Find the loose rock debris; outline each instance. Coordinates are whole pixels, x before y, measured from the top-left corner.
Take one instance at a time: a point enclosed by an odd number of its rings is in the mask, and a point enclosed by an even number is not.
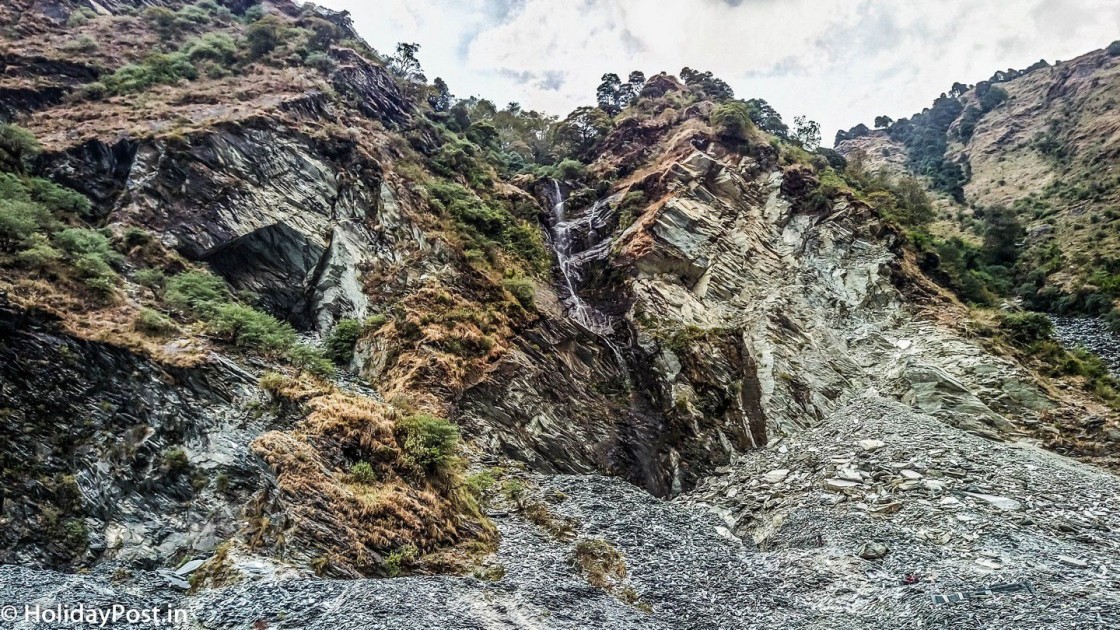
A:
[[[622,480],[595,476],[546,476],[536,479],[540,496],[564,496],[548,508],[574,523],[575,539],[558,539],[514,511],[492,515],[503,536],[497,554],[486,560],[500,578],[419,576],[382,580],[333,581],[269,570],[229,587],[183,596],[152,573],[124,587],[113,582],[111,572],[66,576],[12,566],[0,567],[1,597],[14,602],[73,597],[76,602],[154,601],[191,610],[195,630],[241,630],[263,621],[270,628],[306,628],[311,630],[536,628],[582,630],[589,628],[642,629],[1069,628],[1120,627],[1120,595],[1116,571],[1120,563],[1120,482],[1110,473],[1028,446],[989,442],[887,400],[869,396],[835,412],[816,427],[761,450],[745,453],[694,491],[672,501],[658,500]],[[576,540],[601,539],[619,552],[627,568],[625,582],[612,592],[590,585],[572,564]],[[889,551],[875,561],[859,557],[862,547],[885,546]],[[884,446],[867,451],[860,440],[881,440]]]
[[[931,599],[934,604],[959,603],[974,599],[992,597],[997,594],[1024,591],[1033,595],[1035,591],[1028,582],[1018,582],[1009,584],[997,584],[985,588],[946,594],[935,593],[931,594]]]

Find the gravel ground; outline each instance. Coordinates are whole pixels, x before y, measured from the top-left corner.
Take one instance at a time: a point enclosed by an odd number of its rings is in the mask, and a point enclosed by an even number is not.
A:
[[[820,426],[742,458],[724,476],[711,479],[686,500],[716,506],[729,529],[758,543],[759,547],[809,570],[782,571],[785,587],[794,591],[799,604],[829,617],[823,627],[988,627],[1059,628],[1114,627],[1120,624],[1118,537],[1118,483],[1115,475],[1024,444],[997,444],[952,428],[883,399],[868,396],[835,413]],[[958,604],[933,604],[931,596],[1024,582],[1035,591],[995,595]],[[858,559],[861,548],[868,543],[885,545],[889,551],[879,560]],[[915,576],[917,584],[902,585],[906,576]],[[805,579],[814,582],[814,589],[803,589]]]
[[[1120,377],[1120,336],[1110,330],[1109,326],[1104,320],[1095,318],[1052,317],[1055,327],[1055,335],[1066,348],[1081,347],[1099,356],[1105,363],[1114,376]]]
[[[672,502],[660,501],[620,480],[595,476],[540,477],[534,495],[557,517],[572,519],[573,532],[559,539],[513,512],[494,514],[503,537],[499,552],[488,562],[506,569],[497,582],[467,577],[422,577],[351,581],[267,577],[181,599],[150,573],[116,584],[104,573],[75,577],[16,567],[0,567],[0,604],[60,601],[102,606],[116,601],[149,608],[153,601],[189,608],[191,621],[177,628],[233,629],[526,628],[692,629],[725,628],[1087,628],[1120,626],[1117,498],[1120,488],[1114,475],[1029,446],[988,442],[879,397],[866,397],[833,414],[817,427],[742,457],[689,495]],[[589,585],[574,566],[573,553],[579,539],[605,539],[623,554],[628,573],[611,592]],[[930,597],[1023,582],[1032,589],[940,604]]]

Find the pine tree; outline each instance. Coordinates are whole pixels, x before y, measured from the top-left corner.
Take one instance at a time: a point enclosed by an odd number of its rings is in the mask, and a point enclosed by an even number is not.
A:
[[[620,104],[620,100],[622,85],[618,75],[611,73],[607,73],[602,76],[602,81],[598,87],[596,93],[598,107],[610,116],[616,115],[621,109]]]

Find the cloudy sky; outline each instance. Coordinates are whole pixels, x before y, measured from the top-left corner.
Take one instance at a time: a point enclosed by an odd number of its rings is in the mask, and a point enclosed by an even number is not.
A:
[[[391,52],[400,40],[422,44],[419,57],[429,78],[443,77],[457,96],[481,95],[500,105],[516,100],[524,107],[562,115],[579,105],[592,103],[602,73],[615,72],[624,78],[632,70],[676,73],[684,66],[711,71],[731,84],[739,98],[766,98],[788,120],[803,114],[820,122],[826,145],[836,131],[885,113],[896,118],[918,112],[955,81],[971,83],[988,78],[996,69],[1023,68],[1038,60],[1066,60],[1120,38],[1120,3],[1115,0],[376,0],[317,0],[322,6],[351,12],[358,30],[378,51]]]

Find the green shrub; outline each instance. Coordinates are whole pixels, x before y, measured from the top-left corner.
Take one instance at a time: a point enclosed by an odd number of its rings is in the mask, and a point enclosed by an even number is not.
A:
[[[90,53],[97,50],[98,46],[97,42],[87,35],[83,35],[75,39],[68,41],[61,46],[61,50],[68,53]]]
[[[934,278],[952,290],[965,302],[982,305],[993,305],[1000,295],[1006,295],[1011,289],[1009,269],[1000,265],[990,265],[986,263],[987,255],[982,249],[958,237],[942,240],[931,235],[922,228],[910,233],[909,238],[925,258],[922,266],[935,273]]]
[[[268,371],[261,376],[258,382],[259,387],[274,396],[278,394],[282,388],[290,382],[290,379],[281,373],[273,371]]]
[[[175,12],[175,17],[177,25],[201,25],[209,23],[212,17],[211,10],[216,10],[218,6],[208,0],[204,0],[193,5],[188,5],[181,8]]]
[[[237,47],[233,39],[228,34],[217,32],[212,32],[203,35],[187,43],[181,50],[191,61],[210,60],[226,65],[231,65],[236,61]]]
[[[822,177],[822,181],[829,180],[840,186],[847,182],[851,183],[862,192],[866,194],[865,201],[877,210],[882,217],[898,225],[906,227],[917,227],[925,225],[932,221],[934,217],[933,205],[922,183],[914,178],[901,176],[892,180],[884,173],[868,176],[846,173],[844,179],[837,181],[831,179],[832,171],[827,171]]]
[[[44,539],[50,541],[54,547],[69,557],[77,558],[85,553],[89,543],[88,538],[88,531],[83,519],[75,517],[66,518],[56,507],[49,506],[43,508],[40,528]]]
[[[140,92],[156,85],[172,85],[184,79],[190,80],[197,79],[198,73],[185,52],[157,53],[149,56],[142,63],[126,65],[99,82],[105,93],[111,95],[119,95]]]
[[[34,201],[44,206],[54,213],[70,213],[82,216],[88,216],[91,210],[91,203],[86,196],[71,189],[60,186],[48,180],[40,178],[29,178],[26,182],[27,192]]]
[[[190,271],[174,275],[168,280],[164,298],[168,305],[185,314],[196,316],[213,313],[219,304],[227,302],[230,298],[228,287],[222,279],[208,272],[202,271]]]
[[[502,495],[516,506],[520,508],[527,496],[527,489],[525,485],[521,480],[515,478],[506,480],[502,485],[501,490]]]
[[[378,330],[387,323],[388,318],[385,314],[380,313],[369,316],[363,323],[364,330],[373,331]]]
[[[159,312],[152,309],[144,308],[137,315],[133,322],[133,327],[136,331],[153,336],[160,336],[172,334],[178,331],[178,328],[172,320]]]
[[[264,8],[259,4],[254,4],[246,9],[241,16],[243,22],[250,24],[259,20],[265,16]]]
[[[190,468],[189,458],[186,452],[181,448],[173,448],[166,450],[163,454],[163,468],[169,476],[178,476],[187,473]]]
[[[364,484],[374,484],[377,480],[377,475],[373,468],[368,462],[363,461],[355,464],[350,468],[351,475],[356,482]]]
[[[465,485],[470,493],[478,500],[482,501],[489,495],[497,483],[495,475],[490,470],[486,470],[469,475],[465,481]]]
[[[301,372],[306,372],[323,379],[329,379],[335,376],[335,367],[331,360],[326,357],[322,351],[317,348],[303,344],[296,344],[287,350],[287,360]]]
[[[712,336],[718,334],[718,330],[707,329],[692,325],[686,325],[674,330],[661,340],[662,345],[676,355],[681,357],[695,349],[698,343],[705,342]]]
[[[166,285],[166,277],[162,269],[155,268],[142,268],[133,274],[133,280],[138,284],[151,290],[153,293],[158,294]]]
[[[441,418],[425,414],[416,414],[398,422],[398,442],[402,445],[405,461],[412,466],[430,474],[444,473],[452,467],[456,460],[459,437],[459,430],[457,426]]]
[[[122,244],[126,250],[130,250],[149,245],[155,241],[154,237],[149,233],[141,228],[133,227],[127,227],[122,236]]]
[[[0,170],[16,172],[23,172],[27,169],[31,162],[41,151],[41,146],[33,134],[24,128],[12,124],[2,123],[0,127]]]
[[[719,138],[741,142],[745,140],[752,124],[750,115],[751,111],[745,103],[739,102],[728,102],[720,105],[714,109],[710,117],[710,123]]]
[[[500,236],[511,217],[497,209],[486,205],[478,196],[468,189],[456,183],[436,181],[428,184],[426,188],[434,205],[439,209],[451,215],[459,223],[468,229],[492,238]]]
[[[26,249],[16,254],[16,261],[20,266],[37,271],[42,271],[52,267],[63,258],[62,252],[50,245],[48,240],[44,235],[34,234],[31,238],[24,242]]]
[[[305,59],[304,64],[307,66],[322,72],[328,74],[334,70],[336,66],[336,62],[327,55],[321,52],[313,52]]]
[[[80,7],[71,12],[67,19],[67,26],[71,28],[78,27],[88,23],[92,19],[96,18],[97,14],[92,10],[86,7]]]
[[[502,241],[504,247],[509,251],[527,263],[527,269],[534,274],[539,274],[547,271],[551,263],[551,254],[537,225],[520,219],[514,219],[504,231]]]
[[[465,176],[472,185],[485,185],[489,183],[489,176],[485,171],[485,167],[479,159],[479,147],[464,139],[456,137],[444,143],[432,158],[431,165],[434,171],[446,177],[454,177],[458,174]]]
[[[94,253],[84,253],[71,257],[75,269],[81,272],[83,278],[114,278],[116,273],[103,258]]]
[[[71,518],[64,520],[63,525],[65,535],[61,541],[64,546],[73,549],[81,549],[88,546],[88,530],[84,520],[79,518]]]
[[[156,28],[156,29],[164,38],[173,37],[178,27],[178,20],[174,12],[165,7],[148,7],[143,12],[142,17]]]
[[[326,356],[339,365],[349,365],[352,361],[356,344],[363,331],[363,325],[355,319],[343,319],[337,323],[325,342],[325,350]]]
[[[272,52],[281,42],[283,32],[285,28],[277,19],[271,16],[266,16],[249,25],[246,31],[246,36],[249,46],[249,51],[251,59],[258,59]]]
[[[648,203],[646,193],[640,190],[632,190],[625,195],[619,205],[618,220],[619,229],[624,230],[633,224],[638,217],[640,212],[645,208]]]
[[[1033,312],[1023,312],[1019,313],[1006,313],[1001,316],[999,326],[1011,343],[1021,347],[1026,347],[1042,341],[1051,341],[1053,337],[1054,327],[1050,318],[1045,314]]]
[[[521,277],[503,279],[503,287],[510,292],[522,307],[527,310],[532,310],[534,306],[534,285],[531,281]]]
[[[104,259],[95,254],[82,254],[72,259],[73,267],[78,271],[83,282],[87,287],[99,293],[107,294],[112,292],[116,283],[116,273]]]
[[[80,228],[68,228],[55,236],[55,244],[65,253],[67,258],[78,272],[83,283],[86,287],[103,296],[109,296],[115,291],[117,275],[112,266],[118,264],[122,259],[121,255],[112,249],[109,239],[103,234],[95,230]]]
[[[425,187],[429,200],[436,209],[452,216],[457,231],[465,238],[464,249],[482,252],[497,246],[525,261],[534,273],[548,269],[550,258],[539,229],[525,221],[515,218],[503,203],[487,203],[470,189],[455,183],[437,180],[429,183]]]
[[[31,201],[30,194],[25,183],[26,178],[14,173],[6,172],[0,172],[0,200],[23,201]]]
[[[237,346],[271,354],[277,354],[288,350],[295,344],[296,334],[290,324],[280,321],[268,314],[243,305],[226,303],[217,305],[207,323],[210,331],[224,340]]]
[[[15,251],[22,248],[31,241],[33,236],[46,232],[56,225],[55,219],[47,209],[39,204],[24,201],[8,199],[0,199],[0,251]]]
[[[55,236],[55,244],[68,254],[76,258],[81,257],[90,257],[102,261],[107,265],[119,263],[122,258],[120,254],[112,249],[110,240],[101,232],[94,230],[82,228],[67,228]]]
[[[175,11],[165,7],[149,7],[144,10],[142,15],[145,20],[152,24],[164,39],[175,39],[182,33],[210,23],[216,20],[222,22],[228,21],[232,15],[229,10],[210,0],[201,0],[193,4],[188,4]]]
[[[565,159],[555,166],[555,172],[559,179],[570,180],[576,180],[583,179],[586,175],[586,167],[581,161],[570,159]]]
[[[418,552],[415,546],[411,545],[405,545],[390,553],[383,562],[383,569],[388,577],[395,577],[400,575],[403,567],[416,559]]]
[[[458,222],[471,228],[492,239],[501,237],[510,220],[509,216],[498,209],[481,202],[476,203],[458,204],[452,208],[453,215]]]

